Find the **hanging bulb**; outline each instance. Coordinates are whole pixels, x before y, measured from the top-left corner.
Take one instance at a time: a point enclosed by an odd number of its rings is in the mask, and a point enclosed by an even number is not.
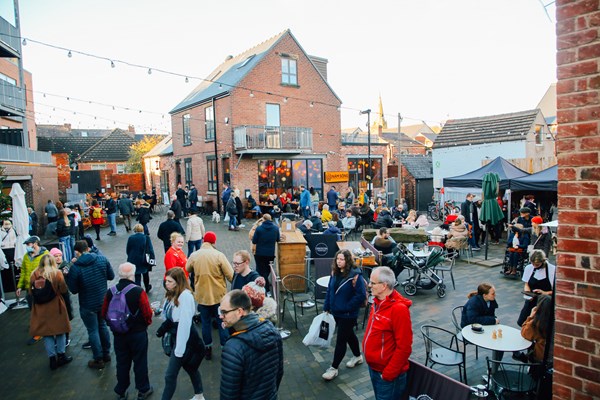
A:
[[[70,97],[65,98],[69,101],[70,99]]]
[[[152,70],[153,69],[149,68],[147,73],[150,75],[152,74]]]
[[[24,46],[28,45],[27,44],[27,40],[24,38],[23,37],[22,44]]]
[[[115,65],[114,61],[111,60],[111,68],[115,68]]]
[[[43,93],[43,97],[46,98],[46,93]]]
[[[68,56],[70,58],[72,58],[72,53],[69,49]]]
[[[115,110],[115,106],[112,106],[112,110]]]
[[[254,97],[253,91],[250,91],[250,95],[248,96],[253,97]]]
[[[310,106],[311,108],[314,107],[314,102],[310,102]]]
[[[189,79],[186,75],[185,79],[185,83],[189,83]]]
[[[219,84],[219,88],[222,88],[223,86],[220,82]]]
[[[287,103],[288,101],[288,97],[284,97],[284,103]]]

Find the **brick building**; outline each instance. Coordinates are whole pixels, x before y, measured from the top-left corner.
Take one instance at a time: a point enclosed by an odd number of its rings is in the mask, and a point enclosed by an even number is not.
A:
[[[314,187],[320,194],[329,189],[323,178],[324,171],[347,171],[350,156],[346,150],[341,151],[340,100],[327,82],[327,59],[307,55],[290,31],[287,30],[235,57],[230,56],[210,74],[208,78],[196,88],[171,111],[172,122],[174,167],[172,171],[169,190],[172,194],[178,181],[184,184],[194,183],[205,200],[215,201],[223,183],[228,181],[243,192],[248,189],[263,201],[267,193],[279,193],[289,187],[304,184]],[[356,149],[356,160],[366,158],[366,149]],[[344,192],[346,183],[335,185]]]
[[[559,185],[558,183],[559,212],[556,307],[556,328],[554,354],[554,377],[553,394],[555,399],[600,399],[600,216],[600,133],[600,6],[598,0],[586,0],[570,1],[557,1],[557,59],[558,69],[557,98],[558,138],[557,142]]]

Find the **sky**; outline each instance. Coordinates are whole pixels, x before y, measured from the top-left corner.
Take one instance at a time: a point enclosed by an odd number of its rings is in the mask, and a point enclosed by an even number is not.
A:
[[[343,103],[341,112],[342,128],[365,126],[366,116],[358,114],[358,110],[371,108],[375,113],[381,95],[388,127],[397,126],[398,112],[403,116],[402,126],[425,122],[435,126],[448,119],[491,115],[535,108],[551,83],[556,81],[554,9],[549,0],[375,0],[369,1],[339,0],[222,0],[218,1],[186,0],[20,0],[21,35],[31,40],[23,48],[24,67],[32,73],[36,122],[55,124],[71,123],[73,127],[107,129],[134,125],[138,133],[170,133],[170,111],[201,81],[191,78],[187,84],[184,77],[205,77],[229,55],[236,55],[289,28],[307,53],[328,59],[328,81]],[[110,61],[82,55],[78,52],[144,66],[138,69],[118,62],[111,68]],[[159,73],[157,69],[173,72],[184,76]]]

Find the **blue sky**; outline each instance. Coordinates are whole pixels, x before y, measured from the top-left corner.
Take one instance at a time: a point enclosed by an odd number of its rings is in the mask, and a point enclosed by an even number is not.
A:
[[[488,115],[534,108],[550,84],[556,80],[554,9],[549,7],[550,21],[540,0],[420,0],[370,1],[305,0],[300,2],[287,0],[224,0],[217,2],[200,1],[120,0],[20,0],[22,35],[48,44],[192,76],[206,77],[228,54],[238,54],[289,27],[308,54],[328,58],[329,82],[343,102],[342,127],[364,126],[366,116],[359,116],[356,110],[370,108],[376,111],[379,94],[383,99],[385,115],[390,126],[396,126],[398,111],[405,117],[403,126],[424,120],[434,125],[445,119]],[[59,124],[69,122],[78,127],[124,127],[131,122],[140,131],[165,132],[171,129],[167,112],[189,93],[198,82],[193,80],[186,84],[185,79],[118,64],[112,69],[109,62],[75,54],[70,59],[65,52],[30,42],[24,49],[25,68],[32,72],[38,122]],[[131,110],[121,110],[95,103],[127,107]],[[42,92],[60,95],[43,97]],[[79,102],[65,98],[87,100]]]

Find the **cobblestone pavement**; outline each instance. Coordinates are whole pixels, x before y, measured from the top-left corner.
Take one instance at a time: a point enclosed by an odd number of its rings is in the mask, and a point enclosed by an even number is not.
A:
[[[0,399],[114,399],[113,388],[116,382],[114,361],[101,371],[87,368],[87,362],[91,357],[91,351],[82,349],[81,344],[88,340],[85,328],[78,315],[72,322],[71,345],[67,352],[75,358],[72,363],[55,371],[49,370],[43,342],[27,347],[29,312],[26,308],[7,311],[0,315],[0,366],[4,381],[0,388]],[[289,307],[282,327],[291,330],[292,334],[284,343],[284,375],[279,394],[282,399],[369,399],[374,397],[366,364],[352,369],[345,368],[345,362],[351,355],[349,350],[341,367],[339,376],[332,382],[324,382],[321,377],[333,358],[333,349],[308,348],[301,343],[315,314],[314,309],[308,309],[298,317],[299,329],[294,329],[293,312]],[[516,320],[522,304],[522,282],[503,278],[499,273],[500,267],[485,267],[461,260],[455,267],[456,291],[449,282],[446,298],[439,299],[434,290],[420,290],[412,299],[411,313],[414,335],[412,359],[421,362],[425,360],[424,345],[419,327],[427,322],[453,330],[450,318],[452,308],[465,303],[467,294],[483,281],[491,281],[496,287],[499,306],[498,315],[502,323],[516,327]],[[156,393],[152,397],[159,398],[164,386],[164,375],[168,359],[162,352],[160,342],[154,334],[162,320],[157,317],[149,328],[149,374]],[[213,224],[208,216],[204,218],[206,228],[217,233],[217,246],[230,260],[235,250],[250,249],[248,233],[252,220],[239,232],[229,232],[225,224]],[[124,249],[128,235],[120,224],[117,236],[107,236],[108,230],[104,229],[97,245],[110,260],[114,268],[126,260]],[[200,367],[206,400],[219,398],[220,364],[220,350],[216,348],[212,361],[204,361]],[[479,349],[479,359],[476,359],[473,345],[467,348],[467,364],[468,382],[472,385],[481,383],[481,375],[485,373],[485,358],[491,356],[491,351]],[[151,301],[163,300],[162,280],[164,269],[161,262],[151,274],[153,289],[149,296]],[[174,399],[189,399],[193,393],[188,376],[182,370]],[[163,257],[162,243],[156,236],[157,227],[166,217],[157,214],[149,224],[152,240],[159,260]],[[458,380],[458,368],[436,366],[436,370]],[[504,245],[490,245],[490,257],[503,257]],[[357,332],[362,339],[363,331],[361,310]],[[74,309],[78,310],[77,297],[73,295]],[[130,399],[136,395],[133,385],[130,389]]]

